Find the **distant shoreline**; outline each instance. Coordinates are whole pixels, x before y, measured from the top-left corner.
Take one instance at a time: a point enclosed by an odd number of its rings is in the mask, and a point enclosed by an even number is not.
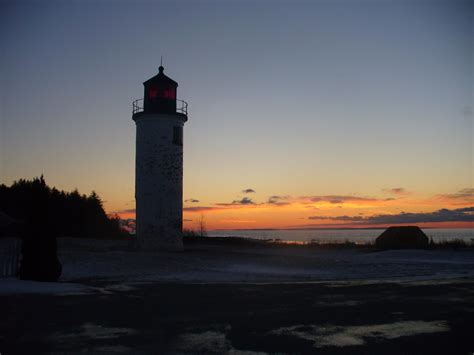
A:
[[[308,230],[383,230],[388,227],[368,227],[354,228],[352,227],[338,228],[320,227],[322,228],[315,227],[313,228],[250,228],[228,229],[210,229],[209,231],[215,232],[236,231],[280,231],[278,230],[285,231],[299,231],[299,230],[303,231]],[[441,228],[435,228],[432,227],[428,228],[422,228],[425,229],[443,229]]]
[[[318,230],[384,230],[389,227],[339,227],[335,228],[325,227],[306,227],[304,228],[244,228],[222,229],[209,229],[209,232],[215,232],[238,231],[297,231]],[[449,227],[451,228],[443,227],[427,227],[421,226],[420,229],[472,229],[467,227]]]
[[[343,241],[320,241],[316,240],[300,241],[292,241],[275,238],[259,239],[247,237],[227,236],[214,237],[208,236],[186,236],[182,238],[185,245],[210,245],[233,246],[266,247],[285,247],[314,248],[339,249],[362,249],[375,250],[375,245],[373,242],[363,243],[359,243],[348,239]],[[474,248],[474,243],[460,239],[448,241],[437,241],[431,242],[427,250],[440,249],[467,249]]]

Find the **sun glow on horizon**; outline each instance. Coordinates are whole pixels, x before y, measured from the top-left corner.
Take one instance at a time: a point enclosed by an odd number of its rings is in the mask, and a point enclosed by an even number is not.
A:
[[[201,219],[205,220],[206,230],[254,229],[301,229],[324,228],[384,228],[390,225],[411,225],[415,224],[427,228],[474,228],[474,189],[467,188],[450,194],[439,194],[429,197],[419,196],[415,193],[399,192],[390,196],[384,195],[377,197],[350,195],[309,195],[297,197],[286,195],[276,195],[270,196],[260,201],[256,198],[257,194],[252,194],[252,198],[246,197],[241,197],[227,203],[220,202],[203,205],[198,199],[187,199],[184,205],[183,218],[184,216],[183,228],[190,229],[198,229]],[[134,209],[116,212],[122,218],[135,218]]]

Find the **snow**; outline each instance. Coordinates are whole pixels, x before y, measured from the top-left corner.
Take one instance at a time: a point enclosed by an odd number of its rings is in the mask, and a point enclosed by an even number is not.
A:
[[[138,332],[134,329],[126,328],[120,328],[108,327],[101,325],[90,323],[86,323],[81,326],[80,332],[66,333],[57,333],[50,337],[56,341],[66,341],[72,338],[77,338],[100,339],[98,340],[107,339],[111,339],[118,338],[125,335],[132,335]]]
[[[332,286],[336,287],[385,282],[403,282],[413,285],[422,282],[438,283],[461,278],[474,278],[474,250],[399,250],[379,252],[362,251],[355,249],[334,250],[328,249],[216,246],[197,246],[189,247],[183,252],[146,252],[134,250],[128,242],[103,240],[64,238],[58,241],[59,257],[63,267],[61,282],[55,283],[27,281],[22,281],[12,278],[0,279],[0,294],[32,294],[83,295],[97,293],[108,294],[133,290],[139,283],[164,282],[209,283],[255,283],[260,284],[283,283],[309,283],[330,282]],[[83,284],[105,285],[104,287],[91,287]]]
[[[125,283],[136,282],[187,282],[210,283],[255,282],[296,282],[368,280],[407,281],[469,277],[474,277],[474,250],[399,250],[379,252],[362,251],[354,249],[341,250],[292,248],[261,248],[226,246],[197,246],[189,247],[183,252],[144,252],[130,249],[127,242],[63,239],[60,242],[60,258],[63,264],[63,280],[72,281],[83,279],[105,280]]]
[[[313,346],[318,348],[322,347],[331,346],[343,347],[347,346],[364,345],[365,339],[372,338],[376,338],[393,339],[406,336],[411,336],[421,334],[444,332],[451,330],[445,321],[424,321],[419,320],[415,321],[402,321],[384,324],[376,324],[357,326],[326,326],[324,327],[312,325],[299,325],[281,328],[271,331],[270,334],[291,336],[315,342]]]
[[[4,279],[0,279],[0,295],[21,294],[43,294],[76,295],[89,294],[93,292],[94,288],[79,284],[62,282],[39,282],[35,281],[21,280],[14,278],[6,278]]]

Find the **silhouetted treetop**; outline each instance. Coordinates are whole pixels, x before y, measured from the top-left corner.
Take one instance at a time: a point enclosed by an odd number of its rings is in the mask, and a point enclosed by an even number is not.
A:
[[[96,192],[92,191],[89,196],[82,194],[76,189],[70,193],[47,186],[43,175],[30,180],[22,179],[13,182],[10,187],[0,183],[0,211],[24,223],[25,229],[32,233],[38,232],[47,233],[61,237],[65,236],[99,238],[115,237],[123,234],[120,228],[118,218],[109,218],[104,210],[102,201]]]

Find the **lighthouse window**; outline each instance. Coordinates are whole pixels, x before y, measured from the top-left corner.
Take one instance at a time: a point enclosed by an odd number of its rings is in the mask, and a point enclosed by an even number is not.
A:
[[[169,87],[170,88],[163,88],[161,92],[159,93],[159,97],[169,99],[176,99],[175,89],[174,91],[173,88]]]
[[[157,97],[158,97],[158,89],[154,87],[152,87],[151,89],[150,87],[149,93],[149,97],[153,99]]]
[[[173,143],[179,145],[183,146],[183,127],[179,127],[175,126],[174,128],[173,126]]]
[[[176,99],[176,91],[174,88],[170,87],[159,87],[153,86],[149,88],[149,93],[148,95],[150,99],[158,99],[156,98],[165,99]]]

